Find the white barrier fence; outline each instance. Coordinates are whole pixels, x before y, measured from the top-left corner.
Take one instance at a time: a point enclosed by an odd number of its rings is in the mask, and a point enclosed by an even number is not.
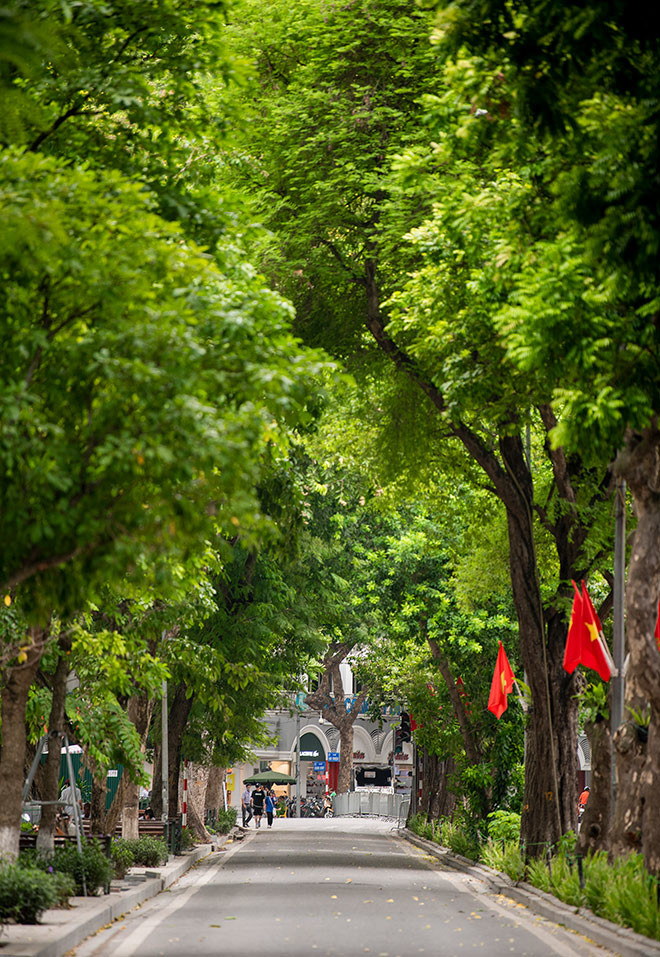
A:
[[[394,818],[405,822],[408,814],[410,803],[410,797],[388,793],[361,791],[338,794],[333,798],[334,816],[374,815]]]

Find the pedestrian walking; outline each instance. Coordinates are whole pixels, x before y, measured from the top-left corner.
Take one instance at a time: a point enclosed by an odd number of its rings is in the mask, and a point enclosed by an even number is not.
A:
[[[274,814],[276,806],[276,799],[273,791],[271,790],[267,792],[265,800],[265,805],[268,827],[272,827]]]
[[[261,825],[261,819],[264,811],[265,795],[264,791],[261,785],[257,785],[252,794],[252,809],[255,820],[255,825],[258,829]]]
[[[252,797],[249,785],[245,785],[244,792],[243,790],[241,798],[242,818],[243,826],[248,827],[253,815],[252,810]]]

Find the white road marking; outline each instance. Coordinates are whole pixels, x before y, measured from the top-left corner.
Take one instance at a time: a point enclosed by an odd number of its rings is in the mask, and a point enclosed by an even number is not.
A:
[[[170,897],[164,907],[158,908],[151,916],[141,917],[138,926],[125,937],[121,938],[113,951],[114,957],[133,957],[143,941],[167,919],[182,907],[187,904],[198,890],[215,876],[220,868],[240,849],[242,843],[237,843],[232,849],[226,852],[219,861],[197,875],[192,885],[187,888],[183,894]]]

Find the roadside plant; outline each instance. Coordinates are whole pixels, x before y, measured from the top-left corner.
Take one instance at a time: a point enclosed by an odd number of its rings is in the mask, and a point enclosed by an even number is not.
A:
[[[128,855],[129,851],[132,856],[132,864],[145,867],[152,867],[167,862],[169,854],[167,844],[164,840],[158,838],[148,837],[143,837],[136,839],[126,840],[122,842],[125,846],[125,850],[119,852]]]
[[[81,895],[83,891],[83,873],[87,894],[94,895],[112,880],[113,873],[112,862],[106,857],[100,843],[93,839],[85,842],[82,847],[82,856],[74,844],[69,844],[56,848],[53,855],[52,864],[54,870],[70,875],[74,880],[77,895]]]
[[[497,810],[488,814],[488,833],[489,837],[492,841],[509,842],[518,842],[520,833],[521,815],[515,811]]]
[[[192,834],[189,828],[183,827],[181,834],[181,851],[183,852],[191,850],[194,846],[194,839]]]
[[[0,865],[0,921],[5,922],[10,919],[19,923],[36,924],[42,913],[56,904],[58,898],[55,884],[49,874],[36,867],[26,867],[16,864]]]
[[[215,829],[218,834],[227,834],[236,823],[237,817],[237,808],[228,808],[227,810],[221,809],[218,812],[215,824]]]
[[[443,820],[441,827],[441,834],[442,844],[447,847],[454,853],[474,861],[478,860],[480,856],[480,848],[478,839],[466,828],[461,826],[460,822],[456,823],[448,820]]]
[[[521,855],[518,840],[503,841],[490,839],[481,849],[481,860],[488,866],[505,873],[514,881],[520,881],[524,879],[526,870],[524,861]]]
[[[117,839],[113,841],[111,848],[111,859],[114,870],[114,876],[119,879],[123,878],[126,872],[135,862],[134,849],[131,842],[123,839]]]
[[[71,897],[75,896],[76,892],[75,882],[72,876],[69,874],[53,870],[49,875],[51,881],[55,892],[56,898],[55,906],[61,908],[68,908]]]

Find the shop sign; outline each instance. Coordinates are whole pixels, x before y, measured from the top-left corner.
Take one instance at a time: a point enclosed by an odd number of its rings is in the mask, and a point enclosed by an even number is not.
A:
[[[325,762],[325,751],[319,739],[313,733],[307,732],[301,736],[300,745],[300,757],[301,761]]]

